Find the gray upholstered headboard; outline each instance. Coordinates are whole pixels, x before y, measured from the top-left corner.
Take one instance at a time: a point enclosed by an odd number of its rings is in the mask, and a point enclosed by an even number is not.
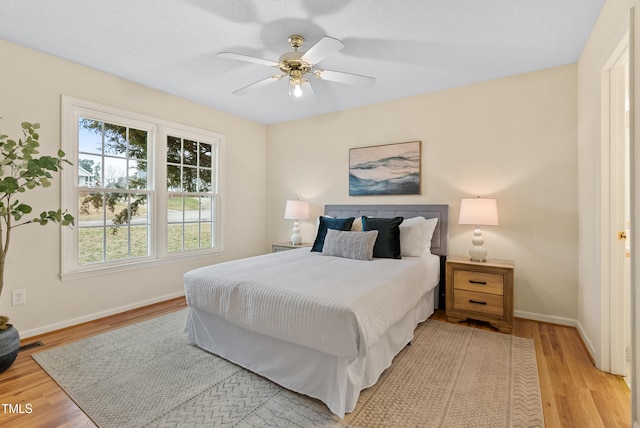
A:
[[[405,218],[410,218],[418,216],[422,216],[426,218],[432,218],[437,217],[438,221],[432,238],[431,249],[431,253],[443,256],[448,256],[448,205],[325,205],[325,215],[342,218],[347,217],[373,216],[374,217],[392,217],[401,216]]]

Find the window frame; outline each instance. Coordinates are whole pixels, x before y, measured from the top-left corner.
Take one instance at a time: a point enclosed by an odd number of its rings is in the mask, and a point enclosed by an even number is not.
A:
[[[61,279],[72,279],[102,274],[108,272],[117,272],[201,257],[210,257],[224,252],[224,186],[224,135],[222,134],[129,111],[63,95],[62,100],[61,148],[73,165],[65,167],[61,173],[62,184],[61,199],[62,210],[66,209],[78,220],[78,193],[79,189],[77,164],[79,148],[78,135],[78,121],[81,117],[130,127],[148,132],[148,163],[147,178],[149,197],[148,207],[149,235],[149,256],[80,265],[79,260],[78,226],[61,229]],[[212,233],[216,235],[215,247],[168,253],[167,244],[167,199],[169,192],[166,184],[167,162],[166,153],[168,135],[176,136],[212,144],[212,151],[215,151],[212,168],[215,168],[215,188],[209,193],[216,201]]]

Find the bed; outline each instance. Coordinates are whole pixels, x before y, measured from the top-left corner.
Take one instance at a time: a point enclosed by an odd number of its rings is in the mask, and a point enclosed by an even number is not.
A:
[[[339,219],[364,216],[380,219],[402,217],[406,220],[418,217],[438,219],[430,241],[430,250],[419,256],[404,256],[400,259],[375,258],[371,261],[354,260],[348,257],[335,257],[303,248],[267,254],[205,267],[188,272],[184,278],[188,312],[185,330],[188,340],[198,346],[263,376],[286,388],[323,401],[334,414],[341,418],[355,408],[361,390],[373,385],[385,369],[391,365],[394,356],[412,340],[415,327],[431,315],[440,302],[440,290],[444,290],[443,264],[447,254],[448,236],[448,205],[326,205],[325,216]],[[327,234],[333,245],[335,236],[365,239],[365,234],[332,231]]]

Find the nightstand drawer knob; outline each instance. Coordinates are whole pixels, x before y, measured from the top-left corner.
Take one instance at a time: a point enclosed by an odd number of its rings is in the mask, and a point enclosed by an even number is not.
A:
[[[485,281],[469,280],[469,282],[473,284],[485,285],[488,283]]]
[[[487,305],[487,302],[485,301],[478,301],[470,299],[469,298],[469,302],[474,304]]]

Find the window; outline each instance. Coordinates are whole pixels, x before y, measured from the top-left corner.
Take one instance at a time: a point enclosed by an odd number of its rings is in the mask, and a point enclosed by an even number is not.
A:
[[[78,165],[78,211],[77,216],[79,259],[80,265],[150,256],[149,242],[151,225],[149,220],[148,211],[151,192],[147,181],[149,133],[148,131],[87,118],[81,116],[78,120],[78,137],[77,160],[73,163]],[[90,176],[81,175],[81,169]]]
[[[167,249],[169,253],[180,252],[211,247],[215,242],[214,224],[216,200],[213,190],[215,183],[213,179],[215,175],[213,151],[213,144],[183,138],[168,134],[167,138],[166,163],[166,186],[168,194],[167,205],[167,220],[168,232]]]
[[[63,171],[63,208],[68,209],[76,217],[76,228],[63,228],[63,276],[72,276],[98,270],[128,268],[139,264],[163,262],[182,257],[222,250],[222,243],[220,237],[220,169],[223,137],[218,134],[63,96],[63,149],[74,166]]]

